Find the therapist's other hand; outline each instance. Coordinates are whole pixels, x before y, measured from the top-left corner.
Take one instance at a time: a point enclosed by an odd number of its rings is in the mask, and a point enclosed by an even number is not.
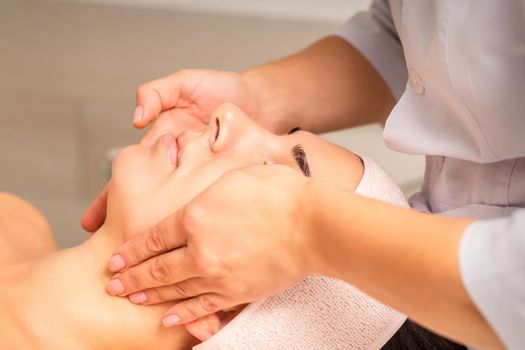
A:
[[[282,165],[261,165],[233,171],[224,175],[186,206],[145,233],[134,238],[117,249],[107,265],[111,271],[118,272],[107,285],[107,290],[110,295],[128,296],[132,302],[140,304],[155,304],[173,300],[185,300],[173,306],[166,312],[163,322],[165,326],[190,322],[223,309],[257,300],[280,292],[311,273],[311,246],[306,215],[303,209],[305,191],[311,180]]]
[[[151,124],[152,126],[141,142],[151,146],[162,134],[171,133],[176,135],[185,130],[190,129],[194,130],[206,127],[213,111],[220,105],[227,102],[234,103],[254,119],[257,115],[257,102],[244,78],[239,73],[224,71],[185,69],[177,72],[169,76],[144,84],[137,89],[136,102],[136,109],[134,114],[133,125],[138,128],[143,128]]]
[[[90,205],[84,214],[81,220],[81,227],[88,232],[94,232],[101,227],[105,220],[106,216],[107,203],[108,191],[108,185],[106,185],[102,191]]]

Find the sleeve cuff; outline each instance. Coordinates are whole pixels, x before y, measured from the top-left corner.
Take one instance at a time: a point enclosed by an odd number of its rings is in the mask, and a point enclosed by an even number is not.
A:
[[[359,13],[342,25],[335,34],[341,37],[350,43],[365,56],[383,78],[397,101],[406,89],[407,76],[407,71],[403,49],[392,19],[389,4],[385,1],[375,1],[369,11]]]
[[[461,276],[466,290],[476,306],[507,348],[512,349],[525,349],[525,343],[525,281],[525,210],[517,210],[512,216],[505,218],[474,222],[467,229],[461,239],[459,251],[459,264]]]

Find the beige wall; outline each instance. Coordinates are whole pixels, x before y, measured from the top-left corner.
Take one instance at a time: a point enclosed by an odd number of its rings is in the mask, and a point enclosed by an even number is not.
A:
[[[297,50],[334,29],[333,23],[223,15],[138,7],[50,2],[0,0],[0,190],[21,195],[37,205],[49,219],[62,246],[70,246],[86,238],[78,224],[82,212],[90,200],[104,184],[101,167],[104,163],[104,154],[110,148],[137,142],[142,134],[131,128],[130,124],[134,103],[134,90],[137,85],[186,67],[202,67],[218,69],[239,70]],[[400,156],[386,151],[381,141],[379,128],[371,127],[333,136],[329,137],[378,159],[398,182],[407,182],[421,174],[421,159]]]
[[[44,1],[53,1],[87,3],[98,3],[128,6],[136,6],[148,8],[157,8],[172,9],[184,11],[199,12],[240,16],[248,16],[260,18],[273,18],[299,20],[306,20],[310,22],[340,23],[346,20],[349,15],[359,10],[363,10],[367,8],[372,0],[254,0],[135,0],[41,0]]]

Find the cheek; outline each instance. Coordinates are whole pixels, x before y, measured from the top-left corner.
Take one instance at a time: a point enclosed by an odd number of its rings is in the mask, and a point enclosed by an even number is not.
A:
[[[179,156],[179,164],[176,173],[181,175],[188,173],[209,162],[214,158],[214,154],[210,149],[210,145],[208,137],[203,136],[193,140],[185,144]]]
[[[113,163],[112,170],[111,189],[115,192],[125,196],[131,196],[136,192],[140,192],[145,189],[148,184],[146,180],[151,170],[151,164],[148,164],[147,159],[142,151],[134,147],[129,147],[122,150],[115,159]]]
[[[326,181],[342,187],[353,192],[361,180],[363,170],[363,166],[360,158],[351,152],[338,149],[331,149],[323,153],[317,153],[311,156],[310,158],[312,177],[318,180]]]
[[[221,157],[205,163],[180,176],[173,178],[170,183],[169,189],[162,194],[164,197],[168,195],[177,200],[176,207],[182,207],[211,185],[227,172],[248,165],[237,157],[229,156],[221,156]]]
[[[109,187],[107,218],[108,224],[117,225],[121,228],[135,225],[134,220],[141,216],[139,212],[144,211],[144,203],[148,203],[152,196],[154,196],[160,180],[156,174],[155,168],[155,164],[149,161],[148,152],[134,146],[123,149],[113,162],[112,172],[112,176]]]

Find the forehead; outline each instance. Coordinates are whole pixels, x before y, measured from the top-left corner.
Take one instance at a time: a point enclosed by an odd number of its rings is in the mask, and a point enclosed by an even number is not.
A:
[[[363,168],[361,158],[349,150],[326,141],[318,136],[308,132],[300,131],[287,136],[290,148],[298,144],[302,145],[310,167],[312,178],[333,183],[353,191],[361,179]]]

